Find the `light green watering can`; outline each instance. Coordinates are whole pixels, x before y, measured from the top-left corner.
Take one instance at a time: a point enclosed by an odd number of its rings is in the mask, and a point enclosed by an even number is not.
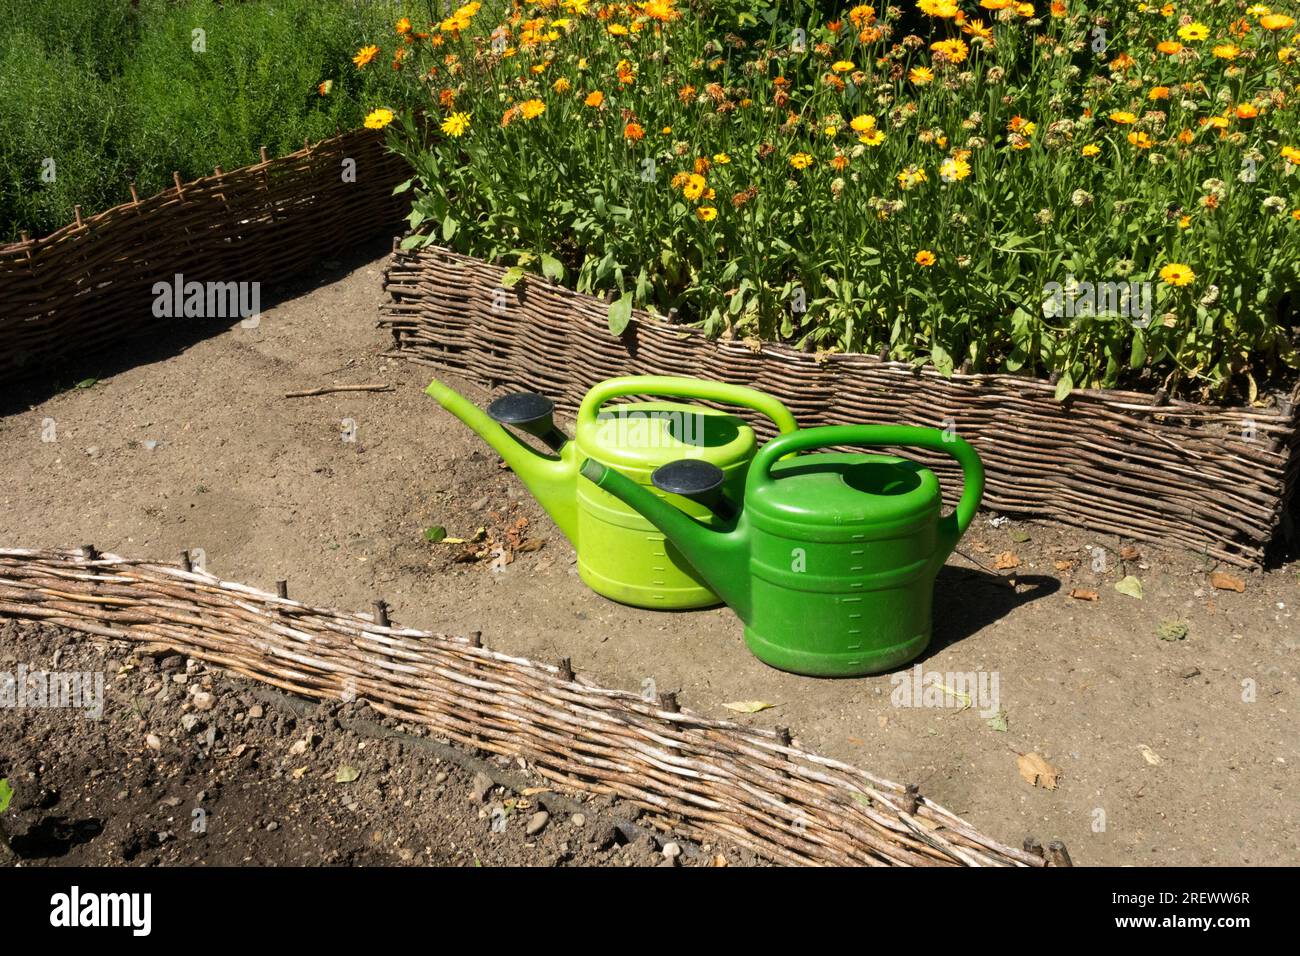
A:
[[[695,568],[649,519],[588,481],[579,481],[579,464],[588,459],[617,468],[652,498],[650,475],[663,464],[683,458],[708,462],[721,476],[721,483],[739,497],[757,445],[753,429],[738,416],[699,405],[667,402],[610,403],[623,396],[652,395],[708,401],[752,409],[771,419],[783,434],[797,428],[791,413],[773,396],[745,387],[681,377],[633,376],[602,381],[587,393],[577,414],[573,441],[554,426],[552,401],[538,394],[517,392],[494,401],[485,412],[435,379],[425,391],[484,439],[518,475],[577,551],[581,579],[596,592],[625,604],[654,609],[686,609],[717,605],[721,600]],[[723,522],[704,505],[678,496],[666,495],[672,505],[708,527]],[[552,452],[544,455],[508,431],[507,425],[540,439]]]
[[[917,657],[930,641],[932,593],[936,575],[975,515],[985,485],[982,463],[969,443],[938,430],[904,426],[859,425],[812,428],[776,437],[760,450],[751,464],[742,499],[708,461],[672,462],[656,471],[651,480],[668,501],[595,459],[584,462],[581,474],[652,520],[744,622],[746,643],[755,655],[776,668],[813,676],[854,676],[890,669]],[[943,516],[939,481],[931,471],[907,459],[883,454],[829,453],[794,455],[798,452],[837,446],[925,448],[953,456],[963,469],[963,490],[955,511]],[[684,498],[709,508],[712,518],[705,522],[668,502]]]

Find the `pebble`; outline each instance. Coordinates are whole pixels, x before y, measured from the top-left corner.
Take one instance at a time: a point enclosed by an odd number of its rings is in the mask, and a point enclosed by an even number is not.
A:
[[[444,771],[441,771],[435,775],[435,784],[442,784],[446,782],[449,777],[448,773]]]
[[[471,791],[471,795],[474,800],[481,803],[487,796],[494,784],[490,777],[480,771],[475,774]]]
[[[279,829],[279,823],[275,821],[270,821],[266,826],[266,831],[274,831]]]
[[[180,722],[183,729],[186,733],[192,733],[202,728],[202,720],[197,714],[191,713],[187,713],[182,716]]]
[[[157,751],[161,750],[162,745],[162,741],[157,735],[150,733],[145,738],[146,745],[151,749]]]
[[[530,818],[525,829],[525,834],[530,837],[539,834],[546,826],[549,820],[549,813],[543,809],[533,814]]]
[[[575,813],[571,818],[571,824],[576,828],[580,828],[584,826],[586,822],[585,814],[580,813]]]
[[[177,684],[186,684],[188,680],[188,676],[183,673],[177,673],[172,676],[172,681]]]
[[[411,849],[403,847],[398,852],[399,858],[404,862],[411,862],[414,857],[414,853]]]
[[[264,715],[264,708],[259,704],[255,704],[250,707],[247,712],[248,719],[261,719]]]
[[[196,709],[202,711],[211,710],[215,704],[215,699],[212,694],[205,691],[199,691],[194,694],[192,698],[192,703]]]
[[[289,750],[290,755],[300,755],[305,753],[308,748],[308,741],[304,738],[294,742],[290,747]]]
[[[674,841],[665,844],[662,851],[663,855],[670,860],[674,860],[683,854],[682,847]]]

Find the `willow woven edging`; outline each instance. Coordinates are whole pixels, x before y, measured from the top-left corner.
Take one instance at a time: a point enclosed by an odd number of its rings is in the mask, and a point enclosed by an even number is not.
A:
[[[1116,390],[1074,390],[1065,403],[1056,401],[1052,383],[1006,374],[955,374],[947,379],[936,371],[866,355],[813,355],[771,342],[710,340],[698,332],[637,311],[622,337],[609,334],[606,301],[528,276],[508,290],[502,287],[503,268],[435,246],[409,253],[396,248],[385,270],[386,299],[379,324],[393,332],[393,355],[450,369],[482,384],[543,392],[571,412],[594,382],[623,374],[672,374],[702,377],[760,388],[784,401],[802,425],[883,422],[954,428],[978,449],[987,472],[984,506],[1002,512],[1045,518],[1124,538],[1179,545],[1238,566],[1258,567],[1283,521],[1300,472],[1300,385],[1275,408],[1217,407]],[[949,460],[908,451],[938,472],[949,492],[960,484]]]
[[[775,733],[701,716],[662,698],[658,707],[629,692],[602,688],[572,673],[567,661],[556,667],[492,651],[474,639],[393,626],[382,609],[370,616],[314,607],[172,564],[126,559],[85,547],[79,550],[0,549],[0,616],[34,619],[103,637],[159,645],[293,693],[319,699],[365,699],[382,714],[425,725],[436,735],[469,747],[525,760],[539,775],[573,791],[615,795],[646,811],[650,824],[692,838],[723,838],[781,863],[818,865],[1049,865],[1044,855],[1003,845],[917,792],[841,762],[803,751]],[[1053,843],[1050,858],[1068,864],[1065,848]]]
[[[341,134],[282,157],[268,159],[264,149],[261,162],[186,183],[176,173],[174,186],[144,200],[130,187],[132,200],[83,220],[79,206],[75,222],[47,236],[0,247],[0,380],[36,374],[43,365],[138,336],[168,320],[153,316],[154,283],[171,282],[177,273],[199,282],[275,284],[392,228],[407,212],[402,197],[393,197],[393,187],[409,174],[403,160],[386,150],[382,132],[363,129]]]

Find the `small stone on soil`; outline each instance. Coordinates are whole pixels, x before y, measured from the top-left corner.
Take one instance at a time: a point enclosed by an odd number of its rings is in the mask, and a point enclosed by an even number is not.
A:
[[[542,810],[533,814],[529,820],[525,830],[526,836],[534,836],[541,832],[546,826],[549,820],[549,812]]]
[[[473,782],[471,793],[473,799],[478,802],[482,802],[487,796],[494,784],[490,777],[480,771],[476,773]]]

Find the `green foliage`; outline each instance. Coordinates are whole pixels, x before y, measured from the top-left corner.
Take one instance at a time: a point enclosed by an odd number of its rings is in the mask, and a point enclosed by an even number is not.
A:
[[[43,235],[69,222],[78,203],[87,215],[126,200],[131,180],[143,197],[169,186],[173,169],[190,179],[209,174],[217,164],[229,169],[257,161],[259,145],[278,155],[301,148],[305,139],[317,140],[360,125],[367,105],[395,94],[394,76],[385,63],[361,72],[349,62],[358,47],[392,31],[393,7],[378,2],[320,2],[316,0],[257,0],[219,5],[207,0],[142,0],[138,7],[115,0],[0,0],[0,90],[0,242],[17,238],[20,230]],[[42,180],[42,164],[53,158],[55,181]],[[324,80],[334,80],[329,96],[321,96],[316,87]],[[204,52],[195,51],[195,29],[203,30]]]

